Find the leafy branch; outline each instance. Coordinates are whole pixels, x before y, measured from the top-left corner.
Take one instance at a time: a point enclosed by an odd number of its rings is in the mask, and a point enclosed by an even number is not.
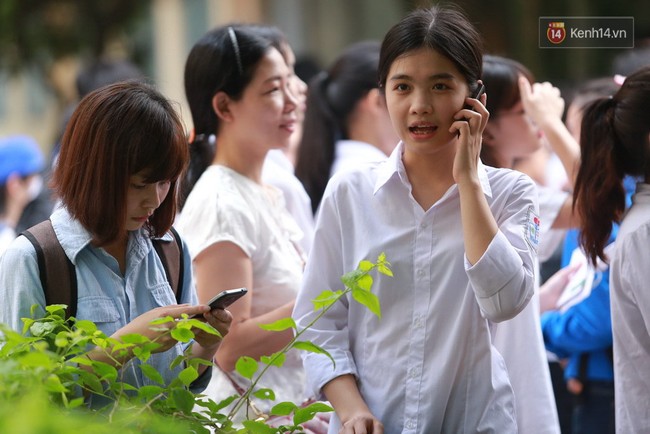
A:
[[[357,269],[342,275],[341,280],[346,289],[334,291],[325,290],[313,301],[314,311],[319,313],[300,331],[292,318],[281,319],[271,324],[261,325],[264,330],[281,332],[291,328],[294,332],[294,337],[279,351],[270,356],[264,356],[259,359],[265,366],[257,376],[253,379],[260,366],[253,358],[244,356],[239,359],[236,364],[236,372],[253,382],[246,391],[236,402],[227,418],[232,419],[244,405],[250,403],[251,395],[261,399],[274,399],[274,393],[267,389],[255,390],[259,381],[272,366],[281,367],[286,359],[286,354],[291,348],[328,356],[335,368],[336,362],[325,349],[309,341],[301,341],[300,337],[331,309],[335,303],[348,294],[352,295],[353,299],[366,307],[381,319],[381,311],[378,297],[371,290],[374,280],[370,273],[376,269],[379,273],[392,277],[393,275],[386,257],[385,253],[380,253],[376,263],[365,260],[361,261]],[[294,420],[294,425],[299,425],[307,420],[302,420],[305,416],[302,411],[307,415],[311,414],[310,420],[315,412],[334,411],[331,407],[321,403],[316,403],[303,409],[292,403],[283,402],[271,408],[271,415],[286,416],[295,411]]]
[[[371,272],[392,276],[390,264],[382,252],[376,262],[361,261],[357,269],[342,276],[343,290],[324,291],[313,301],[315,317],[300,331],[292,317],[261,326],[267,331],[294,330],[294,337],[283,349],[269,356],[260,357],[260,362],[265,365],[261,370],[258,362],[250,357],[241,357],[236,364],[237,372],[252,382],[244,394],[231,396],[218,403],[190,391],[190,385],[198,378],[200,365],[213,366],[211,361],[192,358],[190,349],[173,361],[169,369],[182,368],[175,379],[166,385],[163,376],[147,362],[160,345],[156,340],[169,335],[180,343],[192,342],[195,328],[213,334],[219,333],[206,322],[184,316],[179,321],[167,316],[153,321],[150,326],[163,332],[154,340],[138,334],[125,335],[117,339],[107,337],[92,321],[65,319],[65,305],[47,305],[44,317],[35,319],[36,307],[32,307],[31,318],[23,318],[24,326],[21,334],[0,323],[0,432],[12,432],[11,418],[22,413],[9,410],[18,404],[33,411],[32,402],[47,403],[39,406],[49,426],[56,426],[47,432],[61,434],[78,430],[74,416],[85,420],[79,425],[98,433],[119,431],[123,434],[195,432],[228,434],[242,432],[273,434],[303,432],[302,424],[314,418],[316,413],[333,411],[331,407],[319,401],[303,408],[291,402],[281,402],[272,407],[270,414],[274,416],[288,416],[293,413],[292,424],[273,427],[263,418],[242,421],[243,429],[233,427],[234,415],[254,398],[275,401],[275,393],[269,389],[255,389],[269,368],[283,366],[288,351],[294,349],[325,355],[335,364],[334,358],[325,350],[312,342],[302,340],[301,336],[332,308],[335,303],[349,294],[378,317],[381,313],[378,297],[370,291],[374,282]],[[124,367],[137,361],[143,375],[156,384],[136,387],[124,381]],[[79,413],[90,394],[108,399],[112,403],[100,411]],[[89,348],[101,349],[112,363],[99,362],[88,357]],[[33,428],[25,428],[22,432],[41,432],[39,418],[30,414]],[[29,391],[29,402],[24,399],[25,391]],[[230,412],[223,411],[232,404]],[[105,429],[107,419],[110,431]],[[93,417],[79,416],[86,413]]]

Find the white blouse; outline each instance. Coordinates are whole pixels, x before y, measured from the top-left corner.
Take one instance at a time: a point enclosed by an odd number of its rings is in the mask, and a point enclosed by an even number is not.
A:
[[[336,362],[335,368],[327,357],[310,353],[303,354],[309,385],[317,394],[328,381],[345,374],[356,375],[361,393],[373,414],[383,423],[387,433],[486,432],[511,433],[517,432],[513,394],[503,360],[491,343],[490,322],[512,318],[525,307],[533,293],[535,252],[538,239],[531,218],[537,213],[535,187],[527,176],[510,170],[479,167],[481,185],[500,229],[478,263],[471,266],[465,257],[458,188],[455,184],[429,210],[423,210],[410,193],[411,187],[401,159],[404,146],[400,143],[387,161],[333,177],[322,201],[313,245],[294,312],[300,329],[314,317],[312,300],[324,289],[342,289],[340,276],[355,269],[362,259],[374,260],[385,251],[395,277],[375,276],[373,291],[379,298],[383,316],[379,319],[350,297],[340,301],[303,336],[328,351]],[[333,415],[329,433],[336,433],[341,422]]]
[[[186,242],[192,258],[196,258],[203,250],[216,243],[226,241],[236,244],[250,257],[253,265],[253,288],[247,288],[253,293],[251,315],[258,316],[294,300],[301,284],[304,260],[297,243],[302,236],[302,232],[287,211],[281,193],[273,187],[261,185],[225,166],[213,165],[208,167],[196,184],[186,202],[176,226]],[[273,389],[277,398],[276,403],[286,400],[300,403],[304,398],[304,373],[298,352],[290,352],[283,368],[272,368],[264,376],[261,386]],[[209,386],[206,393],[225,397],[219,388]],[[245,388],[245,379],[239,378]],[[219,371],[215,370],[215,376],[219,378]]]

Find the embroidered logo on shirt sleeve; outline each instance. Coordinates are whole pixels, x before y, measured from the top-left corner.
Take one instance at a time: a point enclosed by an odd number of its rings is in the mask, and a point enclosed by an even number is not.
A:
[[[525,238],[527,243],[533,250],[536,254],[538,249],[540,240],[540,231],[541,221],[539,217],[535,212],[533,206],[529,206],[527,213],[527,216],[524,230],[525,232]]]

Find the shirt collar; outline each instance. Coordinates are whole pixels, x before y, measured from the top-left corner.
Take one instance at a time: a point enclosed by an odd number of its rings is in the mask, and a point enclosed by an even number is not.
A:
[[[402,183],[410,188],[410,183],[408,180],[402,158],[404,150],[404,145],[401,140],[384,164],[380,166],[373,193],[375,194],[386,184],[393,178],[399,179]],[[487,197],[492,197],[492,192],[485,165],[479,160],[478,169],[478,175],[482,190]]]
[[[50,218],[57,237],[66,254],[75,265],[76,263],[76,257],[82,250],[90,245],[92,240],[92,235],[83,225],[70,214],[66,208],[60,207],[54,211]],[[150,250],[151,244],[145,235],[144,228],[134,232],[129,238],[129,249],[133,249],[137,252],[136,255],[143,256]],[[168,233],[161,238],[169,242],[173,237]]]

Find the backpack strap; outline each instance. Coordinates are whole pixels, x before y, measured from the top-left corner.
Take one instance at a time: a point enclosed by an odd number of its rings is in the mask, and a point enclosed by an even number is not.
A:
[[[77,280],[75,267],[65,253],[57,237],[50,220],[48,219],[20,233],[27,238],[35,248],[39,270],[39,274],[45,297],[46,305],[57,304],[67,304],[66,317],[72,317],[76,315],[77,307]]]
[[[66,318],[77,316],[78,286],[75,266],[66,255],[54,231],[51,221],[48,219],[22,232],[21,235],[25,236],[32,244],[36,252],[40,279],[45,297],[46,305],[57,304],[63,304],[67,305]],[[182,298],[182,288],[184,276],[184,267],[182,249],[182,242],[176,229],[172,228],[173,241],[167,241],[159,239],[152,240],[153,245],[163,264],[167,279],[176,297],[178,304]]]
[[[184,276],[184,262],[181,238],[177,231],[171,226],[170,231],[173,236],[173,240],[169,241],[161,239],[153,239],[152,243],[163,264],[168,281],[176,297],[176,301],[180,304],[182,297],[182,292]]]

